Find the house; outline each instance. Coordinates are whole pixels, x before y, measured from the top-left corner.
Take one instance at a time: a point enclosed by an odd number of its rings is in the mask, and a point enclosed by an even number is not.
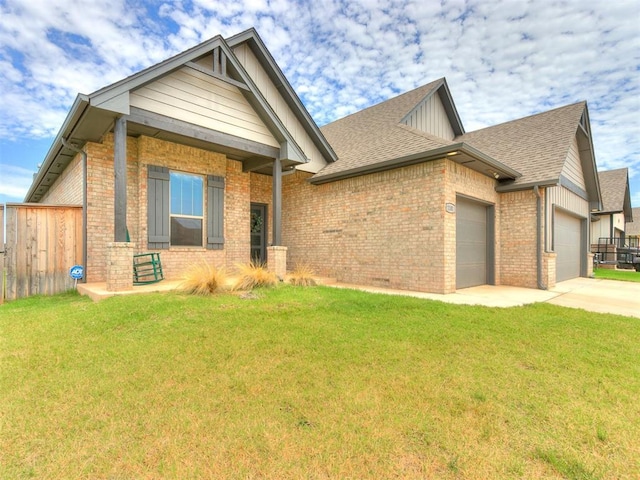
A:
[[[635,207],[637,208],[632,208],[632,214],[634,221],[626,223],[626,236],[628,244],[631,246],[637,247],[640,246],[640,207]]]
[[[614,169],[616,170],[603,171],[598,174],[603,203],[602,208],[598,211],[592,212],[591,239],[592,245],[601,242],[608,243],[603,239],[619,239],[620,245],[624,245],[625,241],[626,224],[633,221],[633,215],[631,205],[628,172],[627,168]]]
[[[26,201],[83,205],[85,219],[85,260],[87,282],[106,281],[108,290],[131,289],[131,257],[136,252],[160,252],[166,276],[178,278],[191,262],[198,259],[229,267],[252,258],[265,261],[282,277],[288,265],[304,262],[321,274],[347,282],[446,294],[471,285],[500,284],[546,289],[567,278],[590,275],[589,232],[590,211],[600,209],[601,200],[586,102],[582,102],[473,132],[465,131],[444,78],[318,128],[254,29],[226,39],[219,36],[92,94],[78,96],[27,195]]]

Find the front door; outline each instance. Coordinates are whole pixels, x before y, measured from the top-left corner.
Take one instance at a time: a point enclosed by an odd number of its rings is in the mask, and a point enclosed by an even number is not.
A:
[[[267,226],[267,205],[251,203],[251,221],[250,225],[251,245],[251,261],[258,263],[266,263],[266,248]]]

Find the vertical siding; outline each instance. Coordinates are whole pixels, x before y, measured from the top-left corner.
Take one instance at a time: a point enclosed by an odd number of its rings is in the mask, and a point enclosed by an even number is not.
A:
[[[450,123],[443,104],[438,94],[435,93],[415,107],[413,111],[408,114],[402,122],[411,127],[444,139],[453,140],[455,135]]]
[[[190,68],[185,67],[131,93],[130,105],[136,107],[207,128],[272,146],[279,147],[279,144],[245,98],[237,87]]]
[[[287,104],[277,88],[270,79],[251,50],[245,43],[234,48],[234,53],[267,101],[305,154],[310,159],[309,163],[298,167],[298,170],[314,173],[316,173],[326,165],[326,161],[305,130],[301,123]]]
[[[577,139],[575,136],[566,159],[563,169],[562,174],[574,183],[583,189],[586,189],[586,186],[582,169]]]
[[[546,198],[545,221],[546,228],[545,229],[546,234],[545,241],[546,249],[549,250],[552,243],[553,228],[551,222],[554,205],[568,211],[580,217],[585,218],[589,218],[589,203],[564,187],[560,186],[547,188]]]

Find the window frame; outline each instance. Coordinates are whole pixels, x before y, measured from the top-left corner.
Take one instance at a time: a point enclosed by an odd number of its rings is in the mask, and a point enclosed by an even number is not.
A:
[[[205,221],[206,200],[205,189],[205,177],[199,174],[170,169],[169,172],[169,247],[188,248],[200,248],[204,247],[204,240],[206,224]],[[200,180],[201,195],[201,215],[174,214],[172,210],[173,202],[173,196],[172,181],[173,175],[180,175],[197,178]],[[196,219],[200,221],[200,244],[192,245],[177,244],[173,242],[172,218]]]

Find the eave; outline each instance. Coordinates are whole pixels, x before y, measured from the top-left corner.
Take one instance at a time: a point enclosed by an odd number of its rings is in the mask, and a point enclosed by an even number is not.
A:
[[[490,177],[498,179],[514,179],[520,177],[520,173],[495,160],[463,142],[435,149],[385,161],[370,165],[363,166],[331,174],[315,176],[310,179],[310,183],[317,185],[332,182],[349,178],[403,167],[445,158]]]

